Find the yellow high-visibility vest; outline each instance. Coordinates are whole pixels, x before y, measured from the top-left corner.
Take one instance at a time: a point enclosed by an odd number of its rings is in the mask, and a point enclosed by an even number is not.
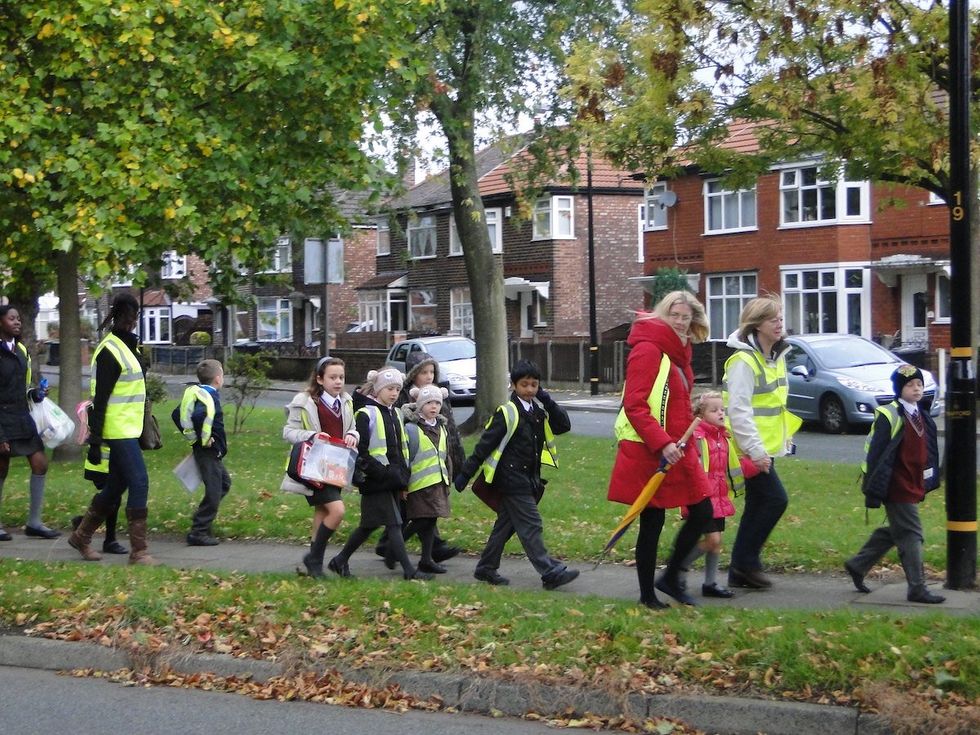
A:
[[[29,389],[31,385],[32,377],[32,361],[26,346],[22,342],[18,341],[16,343],[17,348],[23,355],[26,361],[26,387]]]
[[[198,438],[194,428],[192,417],[196,402],[200,401],[205,407],[205,416],[202,425],[200,438],[202,446],[206,447],[211,439],[212,429],[216,411],[213,395],[201,385],[191,385],[186,388],[182,397],[179,414],[182,433],[185,439],[193,444]]]
[[[745,481],[739,458],[738,453],[730,438],[725,437],[728,447],[728,464],[727,473],[729,480],[729,484],[733,492],[737,495],[744,489]],[[708,473],[710,468],[710,447],[707,437],[698,437],[698,448],[700,453],[702,466],[705,472]]]
[[[110,332],[99,344],[92,355],[91,364],[92,378],[90,386],[90,393],[94,398],[96,390],[96,359],[103,350],[108,351],[120,366],[121,372],[108,401],[102,435],[104,439],[138,438],[142,433],[144,418],[144,405],[146,397],[145,378],[137,357],[122,339]]]
[[[510,400],[499,406],[497,410],[503,412],[506,428],[506,434],[500,443],[491,453],[481,466],[486,483],[491,483],[504,450],[516,431],[519,421],[519,414],[517,406]],[[554,467],[558,467],[557,460],[558,455],[556,442],[548,419],[546,418],[544,424],[545,441],[542,450],[540,459],[542,464]],[[493,416],[487,421],[486,428],[492,423]]]
[[[417,424],[408,423],[405,427],[409,448],[411,473],[408,486],[409,493],[442,483],[448,486],[450,481],[447,463],[447,433],[444,426],[437,426],[439,434],[438,448],[428,436]]]
[[[767,453],[772,456],[780,456],[784,454],[787,443],[803,423],[799,418],[787,410],[788,388],[785,360],[777,360],[771,365],[762,359],[755,349],[740,349],[731,355],[725,363],[723,401],[727,407],[729,400],[729,394],[727,389],[728,369],[736,361],[745,362],[752,370],[754,378],[752,399],[753,419]],[[730,424],[726,415],[726,423]]]
[[[899,409],[896,402],[893,402],[876,408],[875,414],[882,414],[887,418],[890,428],[890,440],[894,440],[902,426],[902,420],[899,414]],[[867,475],[867,458],[874,432],[873,430],[868,433],[864,446],[864,454],[865,458],[861,465],[861,471],[862,475]]]
[[[647,399],[647,403],[650,408],[650,413],[666,431],[667,409],[670,392],[668,385],[671,363],[667,355],[663,354],[658,373]],[[614,427],[615,436],[618,441],[627,440],[642,443],[642,439],[629,420],[623,406],[618,415]],[[624,383],[623,395],[625,395],[626,387]]]
[[[369,440],[369,454],[386,467],[389,463],[387,452],[388,447],[385,426],[380,412],[380,408],[376,406],[362,406],[355,414],[363,413],[368,416],[370,429]],[[399,427],[401,450],[407,465],[409,461],[408,442],[401,412],[396,410],[394,414]]]

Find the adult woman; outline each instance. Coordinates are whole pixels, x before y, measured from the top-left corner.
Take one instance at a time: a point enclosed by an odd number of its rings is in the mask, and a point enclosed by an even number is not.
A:
[[[86,466],[108,462],[108,476],[105,486],[94,496],[79,525],[69,537],[68,543],[88,561],[98,561],[102,555],[90,547],[93,534],[100,526],[112,508],[120,503],[122,495],[128,490],[126,513],[131,544],[129,564],[149,565],[156,563],[147,550],[147,504],[149,485],[147,471],[139,441],[143,426],[146,389],[143,367],[137,355],[138,339],[133,332],[139,317],[139,304],[131,294],[125,293],[115,297],[103,328],[111,321],[111,330],[97,346],[92,358],[91,394],[93,403],[89,419],[90,435]],[[103,452],[103,444],[108,450],[108,459]]]
[[[36,402],[42,401],[45,393],[42,388],[31,388],[31,362],[27,349],[20,340],[21,320],[18,310],[9,305],[1,305],[0,310],[0,500],[3,494],[3,487],[8,473],[10,458],[16,456],[27,457],[31,470],[30,485],[30,512],[24,531],[27,536],[50,539],[60,536],[60,532],[48,528],[41,520],[46,474],[48,464],[43,445],[29,411],[28,398]],[[0,541],[10,541],[11,537],[0,523]]]
[[[691,364],[691,341],[704,341],[709,331],[703,307],[691,293],[676,290],[668,294],[657,304],[652,314],[640,314],[634,322],[628,340],[631,349],[627,361],[623,406],[616,422],[618,449],[608,491],[608,500],[631,505],[664,458],[672,467],[648,505],[641,513],[635,554],[641,604],[653,609],[666,607],[655,594],[655,588],[684,604],[695,605],[694,600],[684,590],[679,576],[683,561],[694,547],[712,515],[708,481],[695,452],[687,452],[676,443],[693,421],[690,396],[693,379]],[[688,507],[688,517],[678,533],[666,570],[659,579],[655,578],[658,543],[667,508]]]
[[[738,330],[729,337],[728,345],[737,351],[726,361],[724,379],[724,397],[734,442],[740,454],[748,456],[760,472],[745,481],[745,504],[732,550],[729,577],[729,586],[763,589],[771,588],[771,581],[765,576],[761,559],[761,549],[788,505],[787,494],[776,472],[773,457],[785,455],[791,446],[792,436],[800,426],[800,420],[786,409],[788,390],[784,355],[790,346],[783,340],[782,308],[778,297],[769,296],[751,299],[743,309]]]

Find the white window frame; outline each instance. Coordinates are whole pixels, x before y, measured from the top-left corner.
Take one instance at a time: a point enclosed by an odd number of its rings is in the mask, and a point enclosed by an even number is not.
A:
[[[450,289],[450,313],[451,317],[450,332],[471,338],[474,336],[473,311],[470,291],[468,287],[455,287]]]
[[[657,182],[646,189],[644,197],[644,211],[646,215],[642,224],[643,229],[647,231],[664,230],[668,229],[668,218],[667,214],[668,208],[661,204],[661,196],[668,191],[666,182]]]
[[[174,249],[163,252],[160,276],[162,280],[176,280],[184,278],[188,275],[187,264],[187,257],[179,254]]]
[[[287,342],[292,340],[293,331],[292,314],[292,306],[289,298],[273,297],[258,297],[256,311],[257,333],[257,342]],[[270,325],[274,325],[275,337],[271,338],[263,336],[261,329],[263,323]]]
[[[137,271],[137,267],[131,264],[126,267],[124,272],[118,276],[119,280],[116,280],[111,283],[111,287],[128,287],[132,285],[133,277]]]
[[[386,331],[388,327],[388,321],[387,298],[385,290],[371,290],[358,293],[358,311],[360,324],[371,322],[371,331]]]
[[[638,221],[638,239],[637,256],[636,261],[641,264],[644,260],[645,251],[644,242],[645,239],[644,234],[646,230],[646,212],[648,208],[648,204],[642,203],[637,205]]]
[[[820,177],[820,164],[811,164],[780,167],[776,169],[779,177],[779,186],[780,228],[796,228],[856,223],[871,223],[870,202],[870,185],[868,181],[848,181],[841,178],[835,183]],[[804,212],[803,198],[806,191],[817,191],[817,204],[814,217],[810,219],[802,219]],[[792,220],[787,219],[787,203],[792,197],[796,200],[798,219]],[[858,214],[847,214],[849,197],[852,193],[858,196]],[[825,218],[822,213],[824,204],[830,196],[834,200],[834,216]],[[813,171],[814,179],[812,183],[803,183],[804,172]]]
[[[292,240],[287,236],[280,236],[277,240],[274,246],[270,248],[268,257],[269,263],[268,267],[260,272],[265,273],[292,273]]]
[[[494,255],[503,253],[502,232],[503,213],[501,208],[485,208],[485,214],[489,237],[491,244],[491,251]],[[449,256],[461,256],[463,253],[461,241],[459,237],[454,215],[450,215],[450,233]]]
[[[719,178],[704,180],[703,185],[704,215],[704,234],[716,234],[753,231],[758,230],[757,202],[757,194],[755,185],[749,189],[731,190],[723,188]],[[715,202],[720,205],[719,215],[722,219],[720,226],[712,226],[712,206]],[[736,222],[732,223],[728,221],[730,203],[734,203]],[[751,208],[751,222],[746,222],[747,208]]]
[[[945,199],[941,196],[930,190],[929,189],[928,194],[927,205],[946,205]]]
[[[566,240],[575,239],[574,204],[574,197],[566,195],[556,195],[549,197],[544,197],[536,201],[532,221],[532,240]]]
[[[758,273],[754,271],[709,274],[705,283],[706,303],[706,310],[708,315],[711,333],[709,339],[714,340],[727,340],[730,334],[738,328],[738,317],[747,302],[758,295]],[[739,304],[732,324],[728,322],[726,304],[734,300]],[[732,278],[738,278],[738,292],[725,292]],[[714,304],[721,302],[721,322],[714,317]],[[754,279],[754,288],[749,288],[748,278]],[[720,292],[716,292],[715,285],[720,285]]]
[[[933,324],[949,324],[951,321],[951,283],[950,276],[944,271],[940,271],[936,273],[934,313]],[[941,285],[944,281],[946,298],[943,298],[943,290]]]
[[[852,333],[867,337],[871,336],[871,271],[869,262],[852,262],[848,263],[803,264],[780,266],[780,274],[785,329],[791,334],[806,334],[825,333],[821,323],[817,331],[805,330],[807,320],[803,304],[806,294],[816,294],[819,303],[813,311],[818,319],[829,311],[824,307],[828,300],[833,300],[837,318],[836,327],[826,333]],[[856,296],[860,312],[859,332],[849,332],[850,303]],[[849,271],[861,271],[861,287],[847,286]],[[815,272],[817,276],[817,286],[808,288],[804,283],[805,274]],[[798,298],[795,318],[792,304]],[[832,273],[833,279],[827,278]]]
[[[142,324],[142,339],[145,344],[172,344],[172,315],[170,307],[144,307],[141,314]],[[165,330],[166,335],[162,334]]]
[[[432,215],[425,215],[409,221],[407,229],[407,234],[409,257],[413,259],[424,259],[435,258],[437,254],[437,240],[436,217]]]
[[[386,255],[390,255],[391,251],[390,246],[390,226],[387,219],[377,219],[376,246],[376,255],[381,256]]]
[[[434,322],[434,329],[438,331],[438,309],[437,292],[435,288],[420,288],[418,289],[411,289],[408,293],[409,323],[410,329],[415,332],[423,331],[423,325],[416,323],[416,311],[431,314]],[[416,304],[416,295],[421,295],[422,304]]]

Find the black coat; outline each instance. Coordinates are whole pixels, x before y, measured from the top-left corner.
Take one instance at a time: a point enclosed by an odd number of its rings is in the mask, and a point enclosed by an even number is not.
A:
[[[15,344],[14,352],[8,350],[5,343],[0,343],[0,443],[13,439],[28,439],[36,434],[36,428],[29,412],[28,401],[27,370],[28,360]]]
[[[906,423],[904,407],[898,404],[898,412],[901,424],[895,436],[891,437],[891,425],[887,416],[879,410],[876,414],[869,437],[866,463],[867,471],[862,480],[862,490],[865,495],[865,505],[869,508],[877,508],[888,498],[896,453],[902,444]],[[940,483],[940,470],[936,424],[927,411],[918,411],[924,421],[926,444],[926,467],[932,469],[932,476],[923,483],[926,492],[936,489]]]
[[[518,407],[518,424],[514,434],[503,451],[494,476],[493,487],[503,494],[527,494],[539,496],[543,486],[541,478],[541,453],[545,443],[544,423],[547,418],[554,435],[565,433],[572,428],[568,415],[547,393],[539,394],[539,401],[534,402],[530,414],[513,392],[510,401]],[[468,480],[473,477],[486,459],[501,442],[507,434],[506,420],[502,409],[498,408],[469,458],[464,463],[460,473]]]
[[[377,407],[384,423],[388,464],[383,464],[370,454],[369,449],[371,430],[369,418],[365,413],[355,413],[355,426],[360,436],[358,447],[358,472],[355,481],[362,494],[369,494],[386,492],[398,493],[407,488],[410,472],[402,450],[403,427],[396,417],[397,409],[390,409],[380,404],[370,397],[364,396],[364,405]]]

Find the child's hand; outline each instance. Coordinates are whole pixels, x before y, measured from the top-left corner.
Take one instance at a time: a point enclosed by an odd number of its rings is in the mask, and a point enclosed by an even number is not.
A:
[[[348,448],[353,449],[357,449],[358,442],[353,435],[348,434],[345,438],[345,443]]]
[[[403,501],[407,500],[408,494],[407,490],[400,492],[401,500]]]
[[[316,436],[316,438],[324,442],[329,441],[330,437],[329,433],[323,432],[319,432]]]
[[[461,473],[456,475],[454,482],[454,486],[458,492],[463,492],[465,489],[468,481],[466,477]]]
[[[757,459],[753,457],[752,461],[756,468],[762,473],[768,473],[772,463],[770,457],[766,456]]]

